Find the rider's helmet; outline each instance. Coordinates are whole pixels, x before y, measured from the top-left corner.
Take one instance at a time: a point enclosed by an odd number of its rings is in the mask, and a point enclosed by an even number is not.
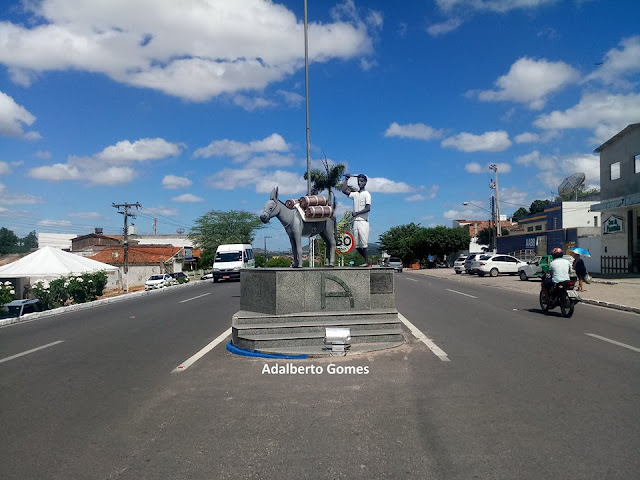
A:
[[[555,259],[560,258],[563,256],[563,252],[561,248],[557,247],[552,250],[552,257]]]

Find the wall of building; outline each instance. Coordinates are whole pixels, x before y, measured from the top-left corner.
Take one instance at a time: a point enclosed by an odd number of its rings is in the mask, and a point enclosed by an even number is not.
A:
[[[636,193],[640,191],[640,173],[634,173],[634,156],[640,153],[640,128],[635,128],[611,144],[604,147],[600,152],[600,173],[601,197],[603,200],[620,197]],[[610,169],[612,164],[620,161],[620,178],[616,180],[610,180]]]
[[[596,227],[601,225],[600,212],[592,212],[588,210],[593,203],[593,201],[583,202],[563,202],[562,209],[562,228],[589,227]],[[595,216],[598,220],[593,220]]]
[[[140,245],[171,245],[177,247],[189,246],[194,247],[193,242],[189,239],[187,235],[132,235],[128,238],[137,240]]]

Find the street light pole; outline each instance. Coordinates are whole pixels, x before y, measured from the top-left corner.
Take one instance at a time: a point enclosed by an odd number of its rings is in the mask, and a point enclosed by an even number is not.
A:
[[[273,238],[270,236],[264,236],[264,245],[265,263],[268,258],[267,253],[267,238]]]
[[[491,164],[489,169],[495,172],[495,187],[496,211],[496,215],[497,235],[498,237],[502,236],[501,230],[500,215],[499,198],[498,177],[498,166],[495,164]]]
[[[497,251],[497,246],[495,238],[494,225],[494,209],[493,211],[494,203],[494,199],[492,195],[491,200],[491,211],[478,205],[474,204],[470,202],[463,202],[462,205],[465,206],[471,205],[475,207],[485,211],[491,214],[490,221],[490,242],[492,250]]]
[[[310,143],[310,130],[309,107],[309,86],[308,55],[308,25],[307,4],[307,0],[304,0],[304,32],[305,54],[305,91],[306,113],[306,151],[307,173],[307,195],[311,195],[310,164],[311,164]],[[313,237],[309,237],[309,266],[314,268],[314,246]]]

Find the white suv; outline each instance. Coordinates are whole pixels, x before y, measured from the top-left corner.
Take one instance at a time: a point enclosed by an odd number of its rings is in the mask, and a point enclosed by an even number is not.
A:
[[[472,268],[473,271],[477,272],[479,276],[483,276],[488,273],[490,276],[495,277],[502,273],[513,275],[518,274],[518,268],[527,264],[526,263],[510,255],[496,254],[491,255],[485,255],[481,256],[474,261]]]

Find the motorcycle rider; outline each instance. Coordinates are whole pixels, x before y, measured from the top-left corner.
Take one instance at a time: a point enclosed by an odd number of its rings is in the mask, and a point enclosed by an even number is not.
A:
[[[551,278],[542,282],[542,288],[546,290],[548,295],[550,293],[549,288],[555,289],[556,284],[567,281],[570,281],[570,271],[571,263],[567,260],[563,258],[563,252],[561,248],[557,247],[553,249],[552,254],[553,261],[549,265]]]

